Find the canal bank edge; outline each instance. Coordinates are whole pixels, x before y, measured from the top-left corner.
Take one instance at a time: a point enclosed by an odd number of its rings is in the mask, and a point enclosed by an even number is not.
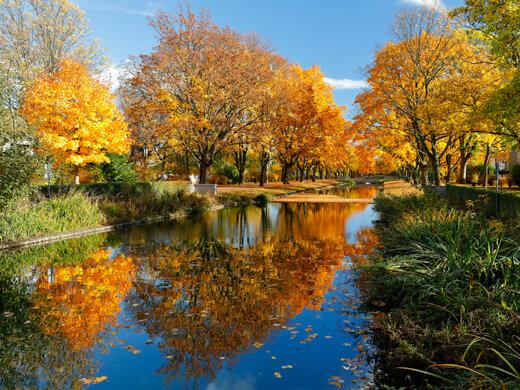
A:
[[[49,235],[8,242],[0,242],[0,251],[5,251],[33,246],[43,245],[85,236],[109,232],[127,228],[133,226],[151,224],[171,220],[186,218],[189,214],[184,211],[180,211],[170,216],[161,216],[135,221],[130,221],[117,224],[94,227],[88,227]],[[277,196],[273,200],[300,193],[330,189],[342,186],[349,185],[345,183],[338,182],[338,184],[300,190],[290,192]],[[213,204],[208,211],[213,212],[226,208],[231,208],[231,205],[227,206],[222,204]]]

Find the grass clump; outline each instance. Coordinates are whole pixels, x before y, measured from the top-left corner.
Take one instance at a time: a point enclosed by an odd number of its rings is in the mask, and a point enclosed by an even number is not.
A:
[[[436,195],[429,193],[399,197],[384,196],[376,199],[376,208],[381,214],[382,218],[377,230],[380,242],[370,270],[372,275],[368,301],[384,301],[389,314],[380,322],[379,343],[383,351],[380,361],[383,371],[391,375],[381,380],[399,386],[410,386],[415,381],[427,386],[423,381],[433,381],[448,378],[453,386],[466,386],[476,380],[469,370],[451,370],[445,364],[461,364],[464,348],[476,337],[483,338],[499,345],[515,345],[515,335],[520,334],[520,244],[517,231],[518,227],[511,223],[485,219],[481,214],[452,207]],[[495,354],[483,355],[471,352],[464,356],[467,367],[479,359],[479,363],[506,369],[507,364]],[[492,374],[495,381],[511,381],[495,369]],[[409,376],[396,369],[399,365],[420,371],[408,371]],[[423,375],[419,372],[433,365],[429,372],[439,376]],[[407,377],[414,379],[408,383]]]
[[[136,197],[125,199],[117,199],[106,197],[100,201],[100,206],[109,223],[117,223],[150,219],[161,217],[170,217],[180,212],[184,212],[189,215],[201,213],[209,209],[210,203],[207,197],[199,194],[191,194],[182,189],[171,191],[167,189],[154,189],[154,190]]]
[[[0,241],[12,241],[41,236],[87,227],[101,225],[105,222],[105,218],[99,207],[97,202],[86,195],[78,192],[74,192],[49,199],[43,198],[32,200],[28,197],[12,198],[0,211]]]

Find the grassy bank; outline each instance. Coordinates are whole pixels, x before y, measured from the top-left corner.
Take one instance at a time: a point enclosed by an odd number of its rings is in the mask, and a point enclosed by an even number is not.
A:
[[[209,208],[210,202],[208,198],[197,194],[189,194],[181,189],[162,188],[149,190],[137,193],[133,197],[105,196],[97,196],[81,191],[71,191],[49,198],[36,194],[32,196],[25,196],[12,199],[0,209],[0,241],[13,241],[59,233],[84,228],[164,217],[168,217],[180,212],[191,214],[201,212]]]
[[[384,196],[376,199],[376,208],[383,216],[376,232],[379,238],[378,251],[373,255],[369,271],[372,277],[367,291],[369,303],[384,307],[387,313],[378,323],[376,342],[381,350],[378,362],[382,372],[378,380],[389,385],[424,388],[467,388],[474,386],[497,388],[504,385],[516,388],[520,385],[518,369],[520,365],[519,345],[520,323],[520,225],[518,221],[508,222],[486,219],[475,210],[463,210],[455,208],[434,194],[399,196]]]

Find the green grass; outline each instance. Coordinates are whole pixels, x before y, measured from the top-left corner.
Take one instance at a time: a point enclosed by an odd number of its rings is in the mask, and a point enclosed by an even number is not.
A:
[[[13,241],[59,233],[83,228],[136,221],[149,220],[159,217],[171,217],[180,212],[189,214],[196,214],[209,209],[210,203],[209,198],[196,194],[190,194],[175,186],[158,186],[141,193],[134,193],[133,197],[107,196],[93,196],[83,191],[73,191],[50,198],[38,197],[34,199],[23,197],[13,199],[0,210],[0,241]]]
[[[377,198],[375,206],[383,217],[377,229],[380,242],[369,269],[372,275],[368,301],[384,301],[389,315],[381,322],[382,364],[393,377],[402,379],[407,376],[397,371],[397,366],[404,366],[419,371],[439,363],[459,363],[465,347],[477,336],[498,343],[498,339],[513,344],[513,337],[520,332],[520,245],[517,223],[488,220],[474,210],[462,210],[452,206],[433,193],[400,197],[384,196]],[[469,383],[468,371],[451,372],[449,376],[457,385]],[[505,363],[495,355],[489,354],[481,363],[503,367]],[[445,375],[448,366],[436,366],[432,373]],[[421,375],[418,371],[410,371],[410,375]],[[478,357],[470,355],[467,362]],[[429,377],[415,378],[423,381]],[[405,386],[411,383],[396,383]]]
[[[105,222],[105,218],[96,201],[81,193],[71,193],[53,198],[34,201],[24,197],[12,199],[0,212],[0,241],[11,241],[40,236],[88,227],[101,225]]]
[[[108,222],[111,223],[117,223],[150,219],[158,217],[168,217],[180,212],[184,212],[190,215],[200,213],[209,209],[210,202],[208,198],[199,194],[190,194],[183,190],[172,190],[164,187],[139,196],[126,199],[122,199],[106,197],[100,200],[100,207]]]

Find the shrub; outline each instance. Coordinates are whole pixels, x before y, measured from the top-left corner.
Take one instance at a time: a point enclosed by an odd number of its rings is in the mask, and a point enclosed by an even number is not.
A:
[[[32,177],[38,168],[38,158],[29,151],[27,146],[15,143],[6,143],[0,138],[0,210],[10,199],[28,192]]]
[[[50,190],[51,196],[62,195],[69,193],[72,191],[81,192],[94,196],[103,197],[108,197],[118,199],[126,199],[135,198],[153,192],[154,188],[153,184],[147,182],[145,183],[97,183],[74,185],[53,185],[49,187],[45,186],[40,187],[40,192],[43,194],[47,194]]]
[[[221,184],[238,183],[239,179],[239,173],[237,168],[233,165],[226,163],[228,162],[223,162],[217,161],[214,165],[215,173],[217,180],[217,182]]]
[[[512,181],[515,185],[520,186],[520,163],[516,164],[511,167],[511,177]]]
[[[11,241],[46,235],[87,227],[100,225],[104,223],[105,219],[96,202],[78,191],[50,199],[40,199],[33,202],[26,197],[12,198],[0,213],[0,241]]]
[[[266,204],[270,201],[270,197],[266,194],[263,194],[263,193],[254,197],[253,202],[254,203],[257,205],[261,206]]]
[[[110,159],[110,163],[105,163],[100,165],[100,168],[105,180],[108,182],[119,183],[134,183],[137,181],[138,175],[136,171],[134,170],[133,165],[129,160],[127,155],[123,155],[109,154],[108,156]]]
[[[520,217],[520,195],[513,192],[507,192],[501,191],[497,194],[494,190],[489,189],[466,187],[467,186],[447,185],[447,196],[451,203],[460,207],[466,207],[469,205],[478,206],[480,212],[488,216],[512,219]],[[497,198],[498,200],[498,216],[497,213]]]

